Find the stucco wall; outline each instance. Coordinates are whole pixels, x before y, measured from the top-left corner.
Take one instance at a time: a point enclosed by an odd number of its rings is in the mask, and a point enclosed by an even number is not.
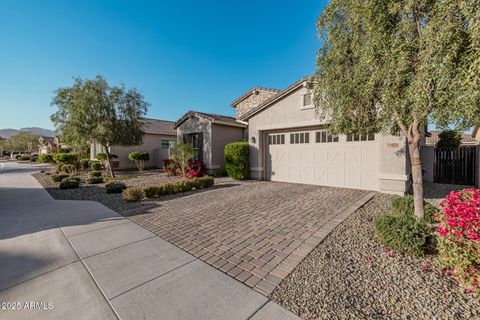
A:
[[[310,92],[308,88],[302,87],[292,93],[249,119],[249,130],[250,158],[251,178],[262,179],[265,168],[263,150],[267,142],[265,132],[286,129],[314,127],[324,125],[328,123],[328,118],[321,121],[317,118],[314,107],[307,108],[303,107],[303,95]],[[405,139],[399,136],[383,135],[377,135],[378,147],[379,152],[380,190],[388,193],[401,194],[408,190],[409,182],[409,171],[406,159],[406,148]]]
[[[257,106],[271,97],[277,93],[275,92],[269,91],[257,90],[256,92],[250,95],[235,106],[235,107],[237,111],[236,116],[237,114],[237,118],[239,118],[245,113]]]
[[[434,176],[434,147],[432,146],[421,146],[421,157],[423,172],[423,179],[424,181],[433,182]]]
[[[144,134],[142,145],[132,146],[112,146],[110,149],[111,153],[118,155],[118,159],[114,159],[119,161],[119,169],[123,169],[136,168],[134,161],[128,160],[128,154],[135,151],[148,152],[150,155],[150,160],[145,163],[145,167],[152,167],[161,168],[161,161],[168,158],[170,150],[161,148],[161,140],[176,140],[176,136],[168,135],[148,134]],[[97,144],[91,145],[91,159],[95,158],[96,153],[103,152],[103,148]]]
[[[212,124],[211,128],[212,138],[212,160],[210,168],[213,169],[224,169],[224,149],[225,145],[232,142],[244,140],[244,132],[246,129],[239,127],[228,126],[216,124]]]
[[[203,151],[203,161],[206,167],[210,168],[212,164],[212,157],[211,159],[212,151],[211,126],[210,122],[202,118],[192,116],[183,122],[177,129],[177,137],[179,141],[182,141],[184,133],[185,134],[197,133],[202,132],[203,134],[203,141],[202,145]]]

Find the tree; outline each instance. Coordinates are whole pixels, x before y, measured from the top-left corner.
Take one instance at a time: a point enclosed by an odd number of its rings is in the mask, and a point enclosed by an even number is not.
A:
[[[59,109],[52,115],[51,119],[58,131],[78,142],[83,141],[100,144],[106,150],[109,173],[113,179],[114,174],[111,164],[110,149],[111,145],[136,145],[141,144],[143,137],[141,117],[146,114],[149,105],[136,89],[127,89],[124,85],[118,86],[110,86],[102,76],[98,75],[95,79],[87,80],[76,78],[72,87],[58,89],[51,103]]]
[[[407,0],[332,0],[319,18],[317,26],[323,42],[318,54],[314,88],[317,110],[321,118],[331,118],[333,123],[331,130],[338,133],[401,132],[406,139],[411,163],[416,216],[424,217],[423,199],[422,166],[420,156],[420,144],[423,129],[429,117],[440,126],[454,125],[458,131],[478,123],[480,112],[480,17],[478,12],[479,0],[433,0],[429,1]]]
[[[195,152],[192,145],[184,143],[178,143],[171,149],[170,159],[176,163],[180,169],[183,178],[186,179],[187,175],[187,171],[189,167],[189,161],[195,156]]]
[[[33,152],[38,148],[39,144],[39,136],[36,135],[28,131],[21,131],[6,140],[5,147],[13,151],[25,151],[29,153]]]
[[[456,131],[452,130],[446,130],[439,133],[439,140],[436,145],[437,148],[447,149],[450,150],[454,150],[460,147],[462,138],[460,134]]]
[[[145,161],[149,161],[150,160],[150,156],[148,152],[130,152],[128,155],[129,160],[130,160],[134,161],[139,171],[143,171],[145,166]]]

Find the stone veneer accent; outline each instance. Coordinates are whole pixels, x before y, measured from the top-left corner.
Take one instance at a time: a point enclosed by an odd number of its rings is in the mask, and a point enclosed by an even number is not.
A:
[[[277,94],[278,92],[259,89],[254,89],[250,95],[246,98],[234,106],[237,111],[236,115],[237,119],[250,110],[254,108],[273,96]]]

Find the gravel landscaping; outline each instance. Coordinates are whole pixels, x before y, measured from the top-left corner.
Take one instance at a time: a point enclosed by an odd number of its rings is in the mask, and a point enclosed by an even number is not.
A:
[[[99,184],[87,184],[81,183],[80,188],[76,189],[67,189],[63,190],[59,189],[59,183],[53,182],[50,175],[43,173],[32,174],[39,182],[50,194],[54,199],[63,200],[86,200],[97,201],[119,213],[125,211],[137,209],[146,205],[152,204],[152,200],[144,200],[137,202],[126,202],[122,200],[122,194],[107,194],[105,188],[105,183]],[[140,173],[117,173],[119,181],[123,182],[128,187],[140,187],[144,185],[157,184],[165,182],[172,182],[179,179],[175,177],[171,177],[164,173],[157,171],[149,171]],[[81,174],[83,179],[86,174]]]
[[[433,257],[417,259],[391,252],[375,242],[373,224],[374,218],[385,212],[388,207],[391,196],[378,194],[363,207],[358,210],[329,234],[325,240],[312,251],[272,294],[271,298],[288,309],[306,319],[480,319],[480,299],[463,291],[450,277],[442,275],[433,265]]]

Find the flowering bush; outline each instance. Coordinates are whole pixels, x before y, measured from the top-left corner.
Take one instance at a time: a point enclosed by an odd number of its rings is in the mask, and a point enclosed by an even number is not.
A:
[[[442,258],[439,265],[448,273],[453,275],[479,293],[480,293],[480,189],[467,189],[457,192],[451,192],[441,203],[442,210],[443,212],[436,214],[435,218],[439,225],[436,231],[439,241],[439,252]]]
[[[205,174],[205,167],[202,161],[198,160],[189,160],[188,163],[186,172],[189,179],[190,178],[203,177]],[[180,167],[174,160],[170,159],[166,159],[162,161],[162,167],[165,172],[169,175],[174,176],[182,176],[182,172]]]

